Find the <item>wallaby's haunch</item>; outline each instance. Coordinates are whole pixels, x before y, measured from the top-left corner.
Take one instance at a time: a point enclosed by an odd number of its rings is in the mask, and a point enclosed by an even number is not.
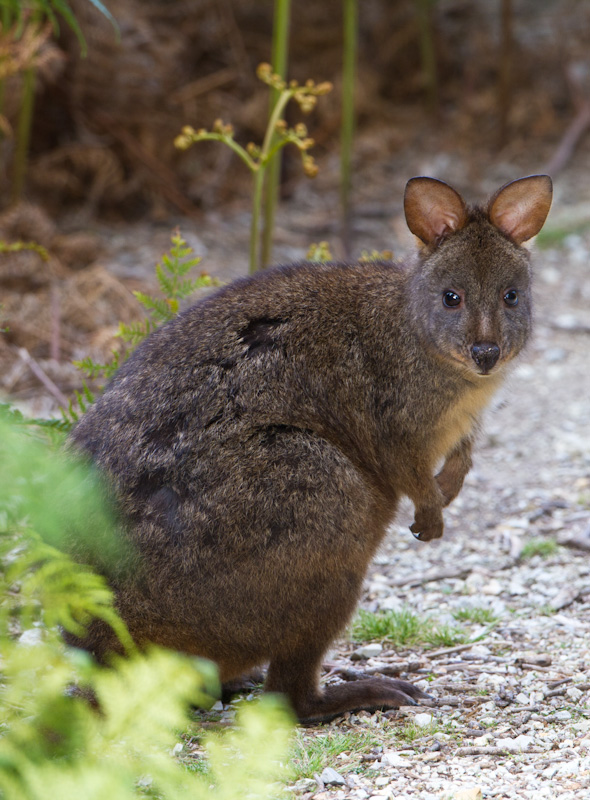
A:
[[[348,710],[395,707],[418,700],[423,693],[405,681],[373,678],[319,689],[321,658],[353,612],[369,564],[395,514],[400,496],[407,495],[415,505],[414,535],[426,541],[443,535],[442,508],[456,496],[471,465],[472,438],[481,412],[531,333],[530,254],[521,245],[541,229],[551,204],[551,179],[543,175],[524,178],[502,187],[485,207],[470,208],[450,186],[432,178],[413,178],[406,186],[405,213],[410,230],[422,241],[415,259],[407,263],[301,264],[268,270],[224,287],[153,333],[122,367],[101,397],[72,432],[73,443],[91,456],[114,485],[123,520],[123,534],[134,546],[128,563],[107,568],[120,611],[137,643],[154,642],[216,661],[224,682],[269,661],[266,689],[286,693],[301,721],[322,721]],[[101,657],[118,646],[107,626],[96,621],[80,644]]]

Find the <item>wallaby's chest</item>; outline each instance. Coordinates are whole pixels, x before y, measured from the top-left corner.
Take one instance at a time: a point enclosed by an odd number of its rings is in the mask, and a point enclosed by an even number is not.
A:
[[[501,379],[495,375],[481,380],[478,384],[468,388],[457,396],[440,416],[438,421],[434,426],[431,451],[433,463],[447,456],[460,440],[472,433],[484,409],[490,401],[492,396],[499,386]]]

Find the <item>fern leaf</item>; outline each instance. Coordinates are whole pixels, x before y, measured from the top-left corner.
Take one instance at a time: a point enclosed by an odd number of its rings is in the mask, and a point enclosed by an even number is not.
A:
[[[157,278],[160,288],[164,295],[169,296],[173,296],[174,292],[174,285],[175,281],[166,275],[163,267],[161,262],[156,265],[156,274]]]
[[[156,317],[162,321],[167,321],[171,319],[173,315],[171,314],[170,309],[165,300],[152,297],[141,292],[135,291],[134,294],[142,305],[149,311],[153,313]]]

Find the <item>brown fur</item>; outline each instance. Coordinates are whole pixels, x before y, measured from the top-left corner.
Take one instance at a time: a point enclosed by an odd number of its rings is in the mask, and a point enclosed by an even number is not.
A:
[[[352,615],[368,565],[393,518],[400,497],[407,494],[417,507],[413,531],[426,540],[443,535],[442,507],[457,495],[471,463],[471,444],[481,410],[500,381],[503,368],[525,345],[531,326],[529,253],[516,242],[519,214],[510,207],[511,183],[493,198],[510,224],[511,236],[481,208],[469,209],[448,185],[422,177],[407,184],[406,213],[411,230],[419,229],[424,244],[413,263],[302,264],[272,269],[226,286],[152,334],[137,350],[73,431],[72,441],[92,457],[113,482],[123,517],[122,533],[134,546],[127,562],[107,570],[115,590],[119,610],[139,644],[151,641],[216,661],[225,682],[268,660],[267,689],[286,693],[301,720],[319,721],[351,709],[395,707],[423,696],[407,682],[375,679],[318,689],[321,657]],[[524,212],[527,232],[550,192],[550,180],[542,176],[517,181],[518,199],[534,197]],[[118,646],[107,626],[96,621],[81,644],[101,657]],[[490,341],[500,349],[499,361],[483,374],[471,355],[473,344]],[[465,298],[461,309],[445,308],[441,296],[449,289]],[[502,297],[512,287],[520,292],[518,306],[508,307]],[[445,457],[444,469],[434,478],[437,463]]]

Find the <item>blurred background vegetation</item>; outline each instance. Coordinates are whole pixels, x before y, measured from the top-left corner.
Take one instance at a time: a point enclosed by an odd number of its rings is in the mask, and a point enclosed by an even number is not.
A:
[[[231,149],[210,141],[182,150],[174,145],[183,127],[211,130],[218,119],[231,126],[236,143],[262,145],[269,116],[269,88],[255,76],[260,62],[270,62],[289,79],[332,83],[334,88],[304,118],[296,102],[286,107],[285,123],[292,129],[304,120],[314,144],[309,151],[320,171],[312,182],[303,175],[297,147],[285,147],[282,164],[270,164],[264,215],[268,229],[261,246],[263,263],[303,258],[310,243],[328,240],[334,258],[357,257],[362,250],[391,250],[404,243],[401,197],[406,179],[421,172],[447,180],[472,200],[506,181],[531,172],[548,171],[556,180],[556,209],[568,205],[570,227],[590,221],[585,176],[590,168],[590,54],[590,0],[269,0],[119,0],[112,4],[89,0],[0,0],[0,241],[32,241],[46,248],[50,257],[43,263],[37,250],[0,253],[0,303],[9,330],[0,341],[0,392],[27,401],[41,389],[48,398],[45,410],[52,411],[82,385],[70,361],[91,355],[100,362],[110,355],[118,322],[136,322],[142,311],[130,292],[148,290],[152,266],[168,245],[170,231],[179,224],[208,272],[225,280],[245,272],[253,177]],[[270,243],[277,195],[279,199],[274,241]]]
[[[11,61],[17,70],[3,79],[3,136],[0,165],[4,186],[11,186],[15,149],[19,146],[18,117],[31,65],[35,66],[35,102],[31,133],[27,194],[63,211],[82,204],[94,213],[130,218],[159,210],[153,206],[170,204],[186,214],[236,199],[236,173],[231,155],[212,146],[181,154],[172,143],[182,123],[201,128],[219,117],[232,122],[238,139],[259,141],[264,132],[269,98],[255,76],[258,63],[271,60],[274,2],[268,0],[119,0],[112,9],[120,31],[90,0],[70,0],[71,11],[88,46],[81,49],[79,33],[62,19],[58,32],[29,14],[17,26],[2,27],[0,63]],[[586,45],[590,34],[590,4],[585,0],[364,0],[359,4],[357,29],[358,49],[355,106],[358,133],[374,132],[371,158],[386,158],[435,134],[441,150],[449,145],[467,151],[515,157],[534,146],[539,160],[549,162],[567,126],[590,95],[590,62]],[[344,0],[296,0],[291,4],[288,67],[289,78],[332,81],[337,90],[313,111],[313,130],[319,159],[339,148],[344,29]],[[289,193],[289,163],[282,180],[284,193]],[[11,192],[3,191],[2,206],[11,202]],[[244,174],[242,191],[248,191],[248,178]]]

